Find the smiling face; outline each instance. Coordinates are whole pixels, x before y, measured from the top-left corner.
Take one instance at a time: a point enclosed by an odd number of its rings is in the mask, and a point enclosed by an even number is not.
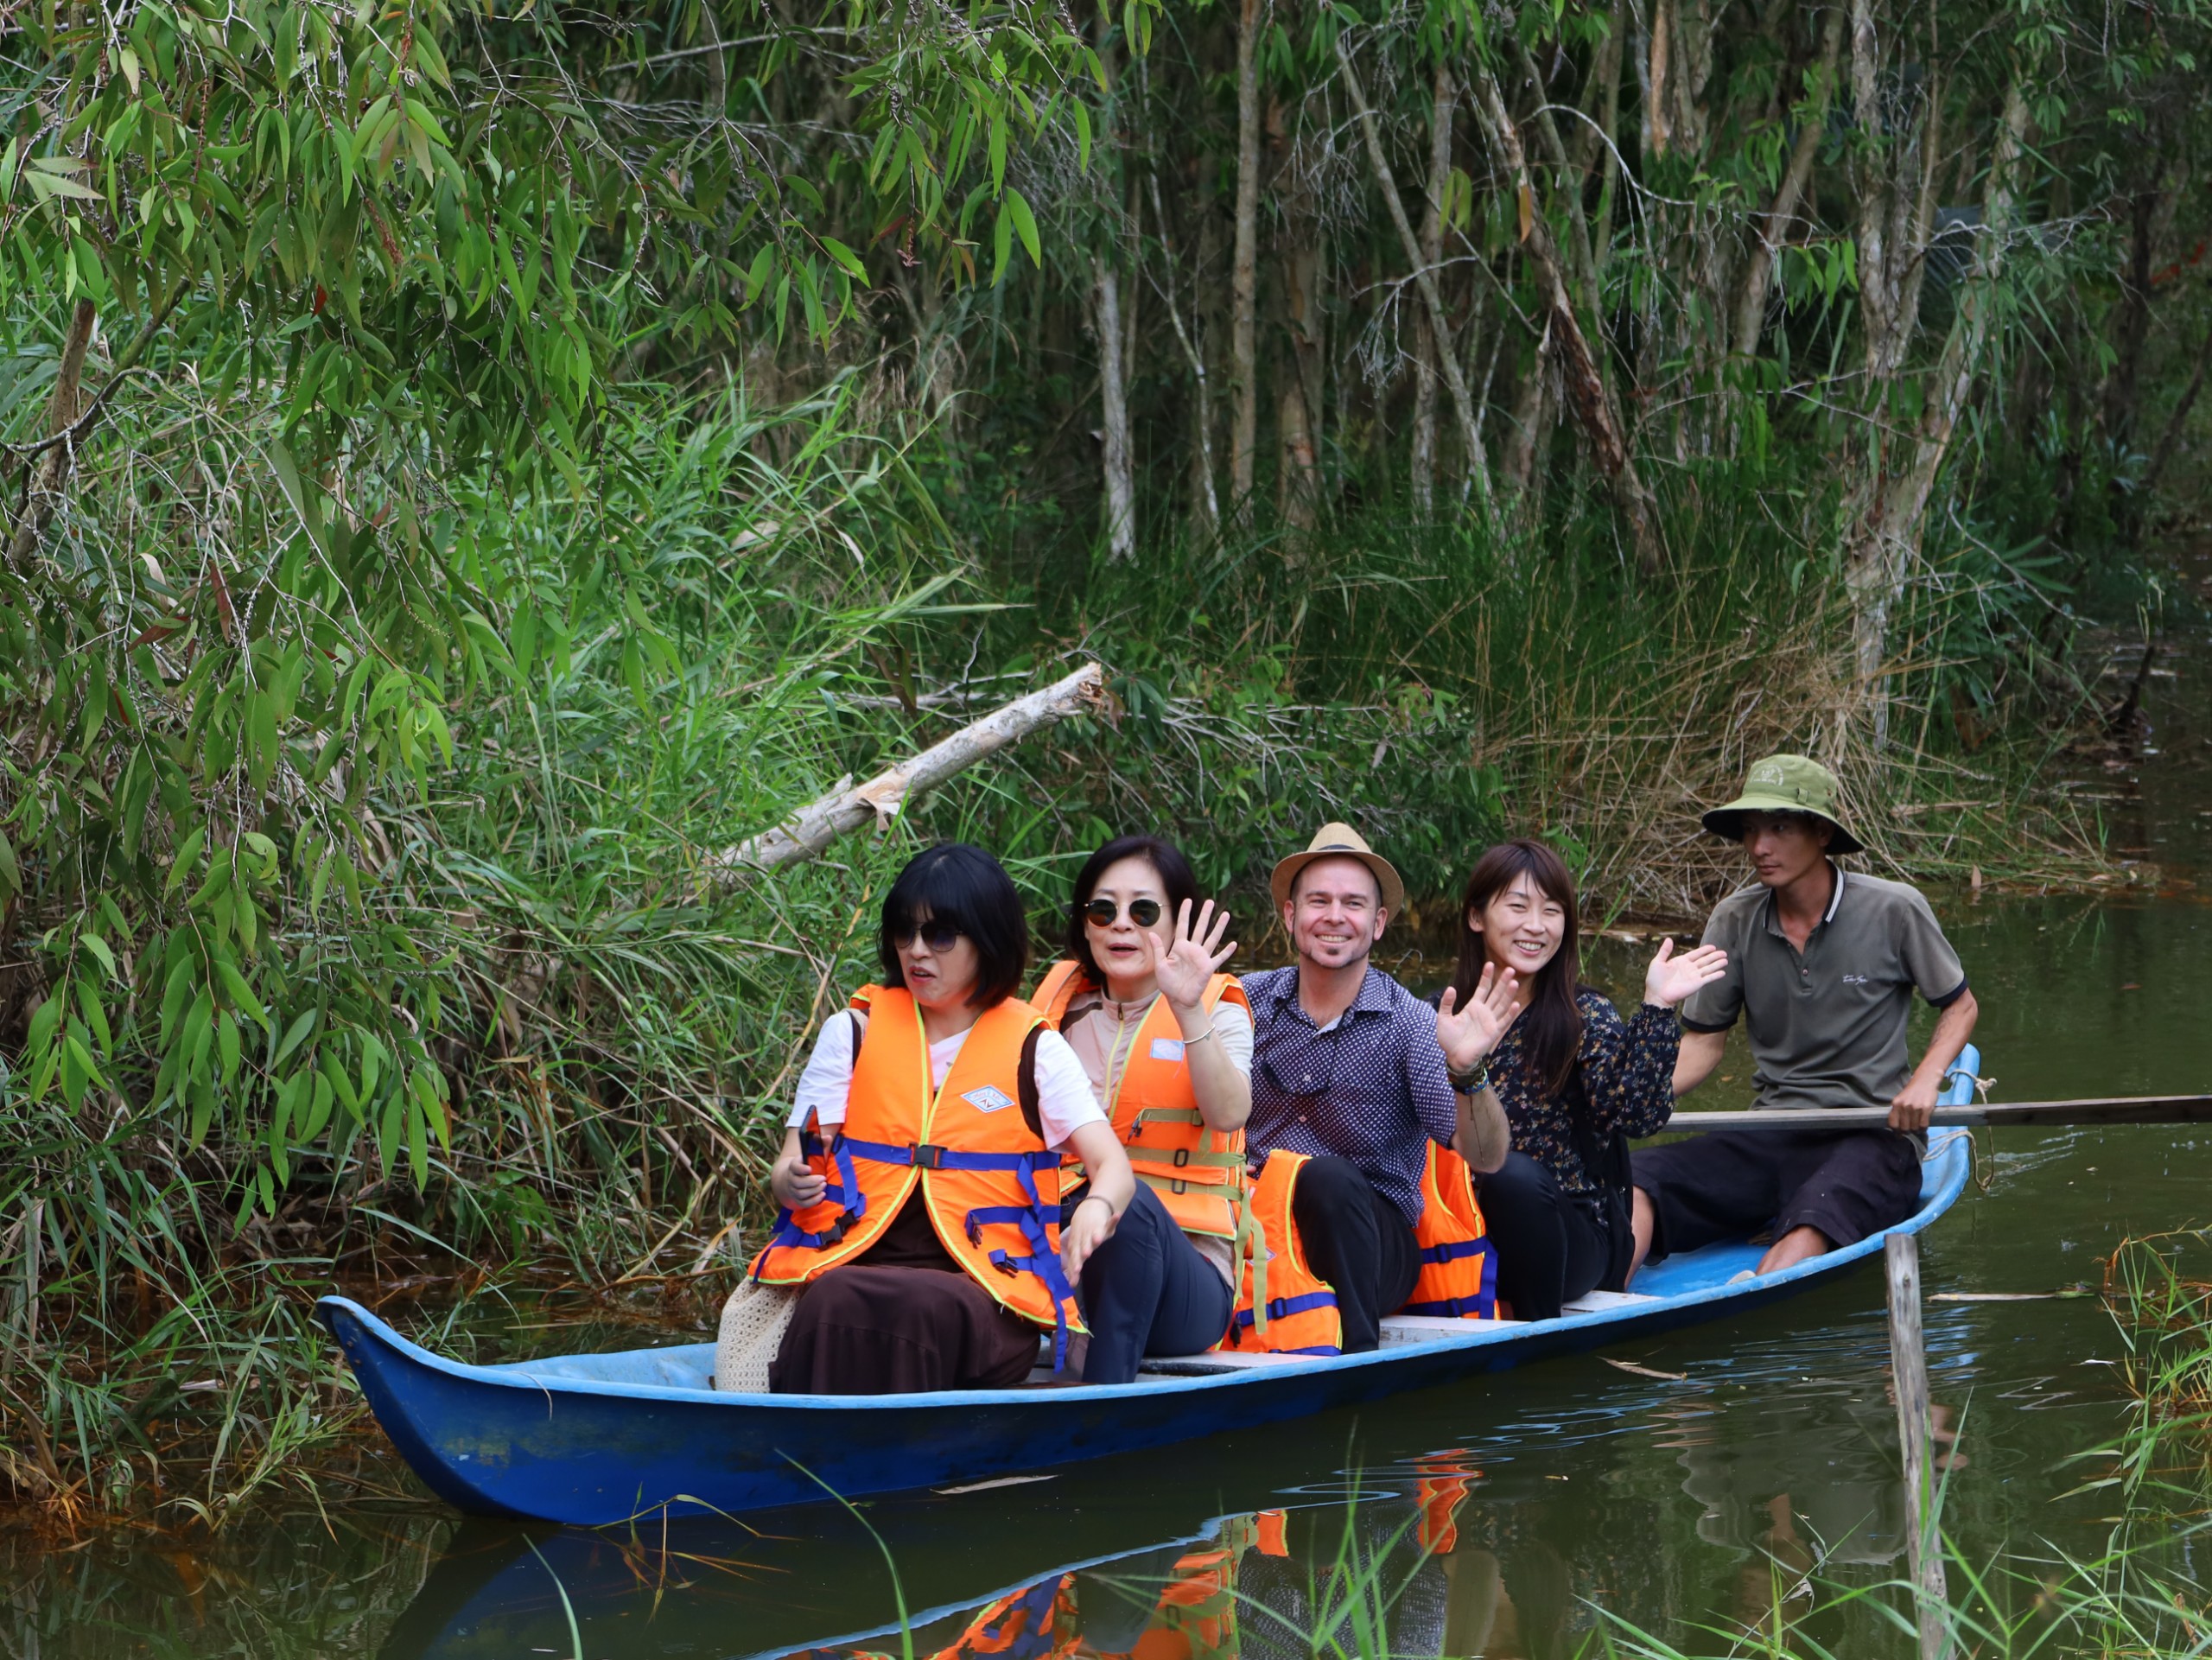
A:
[[[976,993],[981,958],[973,942],[963,934],[953,933],[948,942],[927,917],[921,917],[913,931],[898,942],[897,951],[905,985],[923,1008],[950,1012],[967,1006]],[[933,933],[942,949],[931,946]]]
[[[1747,811],[1740,821],[1741,841],[1759,883],[1771,889],[1785,888],[1820,867],[1835,832],[1828,822],[1802,813]]]
[[[1382,906],[1379,884],[1373,872],[1357,858],[1330,855],[1308,863],[1297,874],[1283,911],[1284,922],[1300,959],[1319,969],[1332,970],[1352,967],[1365,959],[1382,933],[1389,914]]]
[[[1124,987],[1149,975],[1149,966],[1141,927],[1130,913],[1130,906],[1142,900],[1160,907],[1160,915],[1149,929],[1165,939],[1172,931],[1165,882],[1149,859],[1130,855],[1108,866],[1089,894],[1090,901],[1112,901],[1116,915],[1107,925],[1084,918],[1084,935],[1096,963],[1111,987]]]
[[[1481,936],[1486,959],[1501,969],[1512,968],[1525,985],[1558,954],[1566,935],[1567,909],[1561,900],[1544,892],[1532,875],[1523,871],[1478,909],[1471,908],[1466,916],[1466,926]]]

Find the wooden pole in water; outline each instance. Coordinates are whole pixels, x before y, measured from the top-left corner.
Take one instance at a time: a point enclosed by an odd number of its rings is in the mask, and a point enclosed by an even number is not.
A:
[[[1885,1242],[1888,1313],[1896,1398],[1903,1449],[1908,1551],[1923,1660],[1943,1660],[1950,1650],[1945,1617],[1947,1590],[1933,1470],[1931,1408],[1922,1322],[1921,1287],[1916,1235],[1892,1233]]]

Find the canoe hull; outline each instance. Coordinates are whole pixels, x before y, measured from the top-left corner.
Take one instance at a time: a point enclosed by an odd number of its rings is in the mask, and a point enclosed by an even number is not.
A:
[[[1757,1249],[1726,1246],[1661,1265],[1637,1283],[1662,1294],[1556,1320],[1521,1324],[1467,1322],[1467,1332],[1359,1356],[1297,1360],[1200,1377],[1148,1377],[1129,1385],[857,1397],[715,1394],[711,1389],[712,1345],[492,1366],[467,1365],[424,1352],[350,1300],[327,1297],[318,1310],[346,1353],[378,1418],[406,1461],[441,1498],[467,1513],[596,1526],[656,1513],[723,1513],[982,1480],[1163,1447],[1226,1430],[1284,1421],[1762,1308],[1847,1272],[1883,1250],[1879,1236],[1779,1274],[1729,1284]],[[1947,1210],[1964,1185],[1968,1162],[1964,1135],[1955,1135],[1928,1161],[1921,1210],[1893,1232],[1918,1232]]]
[[[1146,1383],[1099,1400],[1092,1390],[961,1391],[892,1407],[860,1396],[860,1410],[771,1397],[647,1398],[548,1382],[542,1389],[451,1375],[404,1352],[395,1333],[352,1303],[327,1299],[321,1311],[397,1450],[439,1497],[464,1512],[597,1526],[651,1513],[728,1512],[972,1481],[1154,1448],[1222,1431],[1298,1419],[1759,1308],[1812,1288],[1827,1274],[1747,1290],[1717,1307],[1669,1302],[1600,1320],[1554,1321],[1513,1332],[1513,1342],[1425,1345],[1308,1366]]]

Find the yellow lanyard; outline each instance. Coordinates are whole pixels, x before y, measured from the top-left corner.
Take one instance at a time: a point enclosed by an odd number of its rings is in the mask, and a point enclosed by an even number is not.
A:
[[[1135,1019],[1125,1024],[1117,1020],[1116,1040],[1109,1053],[1105,1079],[1108,1097],[1105,1109],[1109,1125],[1113,1123],[1117,1110],[1119,1096],[1126,1081],[1126,1057],[1160,999],[1157,990]],[[1109,1006],[1102,997],[1102,1008]]]

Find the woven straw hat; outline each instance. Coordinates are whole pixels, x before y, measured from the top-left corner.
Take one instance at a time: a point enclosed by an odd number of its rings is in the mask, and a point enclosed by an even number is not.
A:
[[[1324,824],[1305,851],[1285,857],[1274,867],[1270,890],[1278,910],[1288,901],[1292,885],[1300,871],[1317,859],[1333,856],[1351,857],[1364,864],[1375,876],[1380,889],[1382,910],[1395,915],[1402,907],[1405,890],[1398,874],[1388,861],[1374,852],[1363,837],[1347,824]]]

